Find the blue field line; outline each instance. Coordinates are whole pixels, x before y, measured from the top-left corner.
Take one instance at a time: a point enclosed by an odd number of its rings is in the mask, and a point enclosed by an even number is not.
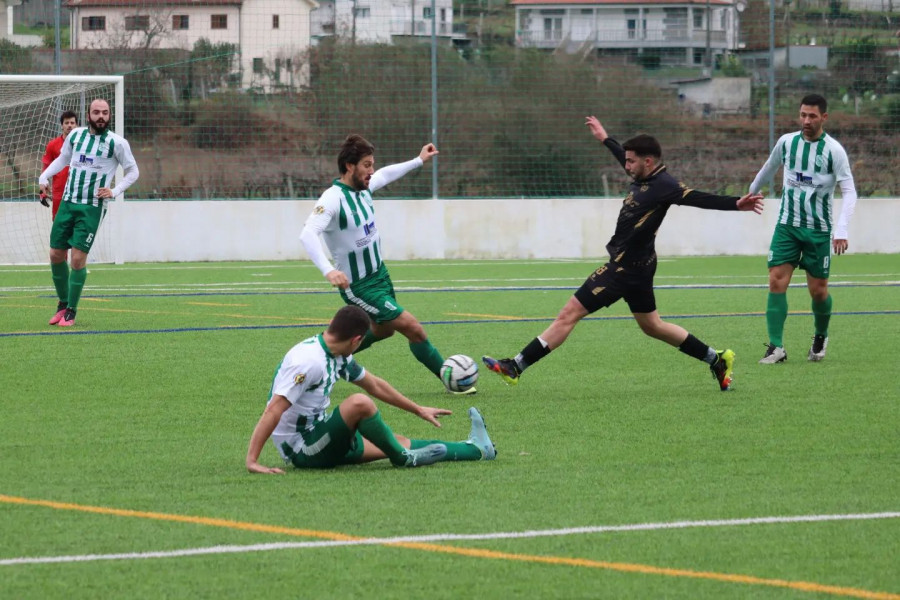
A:
[[[193,327],[139,330],[93,330],[89,331],[71,330],[62,330],[34,332],[14,332],[0,333],[0,338],[7,337],[67,336],[76,335],[157,334],[199,332],[212,332],[260,330],[321,328],[327,326],[327,322],[317,323],[270,325],[227,326],[215,327]],[[445,320],[423,321],[421,325],[460,325],[465,324],[536,323],[554,321],[551,317],[537,318],[470,319],[460,320]],[[751,313],[725,313],[665,315],[666,320],[706,318],[764,317],[765,313],[753,312]],[[900,314],[900,310],[886,310],[884,311],[858,311],[836,312],[832,316],[875,316]],[[585,317],[582,321],[610,321],[633,320],[632,315],[618,315],[603,317]],[[788,316],[811,316],[812,312],[792,312]]]
[[[96,298],[100,299],[111,298],[193,297],[216,296],[262,296],[285,295],[316,295],[335,294],[334,288],[325,290],[273,291],[225,291],[146,293],[128,294],[93,294],[82,298]],[[534,286],[467,288],[411,288],[395,287],[396,291],[406,293],[508,292],[523,291],[574,291],[576,286]],[[767,289],[769,284],[728,284],[686,285],[672,284],[670,285],[655,285],[654,290],[698,290],[721,289]],[[866,283],[845,283],[836,282],[829,283],[829,287],[847,288],[862,287],[900,287],[900,282]],[[798,289],[807,287],[806,283],[789,284],[790,288]],[[56,299],[56,295],[38,295],[37,297],[44,299],[49,298]],[[0,294],[0,297],[15,297],[7,294]]]

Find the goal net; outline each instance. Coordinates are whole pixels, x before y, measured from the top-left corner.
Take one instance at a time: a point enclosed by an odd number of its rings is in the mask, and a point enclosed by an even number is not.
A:
[[[123,136],[124,83],[122,77],[80,76],[28,76],[0,75],[0,112],[3,116],[3,125],[0,129],[0,264],[43,264],[48,262],[49,237],[52,223],[51,210],[39,202],[38,178],[43,168],[42,162],[48,142],[61,135],[60,115],[70,109],[77,115],[79,126],[87,125],[88,107],[94,98],[108,99],[113,117],[111,129]],[[117,225],[117,214],[121,209],[121,199],[107,203],[107,211],[89,255],[89,263],[122,262]]]

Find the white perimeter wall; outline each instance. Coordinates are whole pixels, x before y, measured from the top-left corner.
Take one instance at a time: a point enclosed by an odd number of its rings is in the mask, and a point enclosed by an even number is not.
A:
[[[377,222],[383,241],[383,255],[386,259],[439,258],[593,258],[606,256],[605,246],[614,231],[622,199],[574,199],[376,200]],[[307,259],[298,237],[314,201],[130,201],[116,206],[105,235],[121,236],[124,262],[263,260]],[[777,212],[778,200],[767,199],[763,216],[745,212],[725,212],[673,206],[658,233],[657,250],[661,256],[690,255],[766,255]],[[900,198],[859,200],[850,228],[850,252],[900,253]]]

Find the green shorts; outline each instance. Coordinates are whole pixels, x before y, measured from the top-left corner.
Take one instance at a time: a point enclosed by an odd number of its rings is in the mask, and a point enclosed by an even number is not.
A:
[[[96,238],[98,230],[105,214],[105,207],[95,207],[91,205],[68,202],[60,202],[60,207],[52,225],[50,236],[50,247],[56,249],[63,249],[76,248],[88,254]]]
[[[346,304],[356,305],[364,309],[376,323],[381,323],[394,320],[404,311],[395,298],[394,288],[386,267],[383,262],[376,272],[356,282],[351,284],[349,288],[339,290],[342,297]]]
[[[351,431],[342,418],[339,410],[335,409],[322,420],[316,422],[311,430],[302,431],[304,446],[298,454],[286,442],[282,444],[282,450],[296,468],[329,468],[345,464],[359,463],[364,450],[364,444],[362,436],[358,431]]]
[[[825,279],[829,277],[832,242],[831,233],[781,224],[777,224],[772,239],[768,256],[768,267],[770,268],[783,264],[790,264],[805,270],[811,276],[816,278]]]

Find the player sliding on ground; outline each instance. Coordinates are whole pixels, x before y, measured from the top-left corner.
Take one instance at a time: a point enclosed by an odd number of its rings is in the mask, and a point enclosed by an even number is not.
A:
[[[471,428],[468,439],[460,442],[412,439],[395,435],[382,419],[379,409],[370,397],[361,393],[352,394],[333,411],[329,411],[331,392],[338,378],[350,381],[373,397],[417,416],[437,427],[441,427],[437,417],[451,414],[450,410],[420,406],[404,396],[384,380],[366,371],[352,357],[370,328],[370,319],[366,312],[356,306],[344,306],[335,315],[325,332],[297,344],[285,355],[275,375],[268,403],[252,434],[246,458],[246,468],[252,473],[283,473],[282,469],[261,465],[258,460],[265,442],[271,438],[283,460],[299,468],[327,468],[345,464],[362,463],[387,458],[397,467],[419,467],[442,461],[494,460],[496,453],[480,414],[474,407],[469,409]]]
[[[661,160],[662,152],[658,140],[648,135],[638,135],[621,145],[609,136],[596,117],[590,116],[585,121],[592,134],[608,148],[633,180],[630,191],[624,200],[613,236],[607,246],[611,260],[591,274],[568,301],[552,324],[540,335],[527,344],[515,358],[496,359],[489,356],[482,357],[486,367],[499,374],[509,384],[517,384],[522,372],[560,346],[583,317],[624,298],[641,330],[647,335],[676,347],[685,354],[707,363],[721,390],[726,391],[731,388],[734,358],[733,350],[717,351],[678,326],[661,320],[656,308],[653,280],[657,265],[655,246],[656,234],[669,208],[674,204],[684,205],[707,209],[753,211],[759,214],[763,210],[762,194],[748,194],[742,197],[715,195],[690,189],[669,174]]]
[[[432,344],[422,324],[398,303],[389,272],[382,259],[381,239],[377,228],[372,193],[420,167],[439,152],[432,143],[424,145],[418,157],[406,162],[389,165],[375,171],[374,147],[361,136],[353,134],[344,141],[337,160],[340,175],[318,200],[299,237],[309,256],[328,281],[338,289],[345,303],[359,306],[369,314],[374,323],[356,352],[364,350],[373,344],[388,338],[398,331],[408,339],[410,350],[414,357],[439,379],[444,358]],[[324,253],[320,243],[320,234],[335,261],[334,265]],[[477,391],[473,387],[455,394],[471,394]]]

